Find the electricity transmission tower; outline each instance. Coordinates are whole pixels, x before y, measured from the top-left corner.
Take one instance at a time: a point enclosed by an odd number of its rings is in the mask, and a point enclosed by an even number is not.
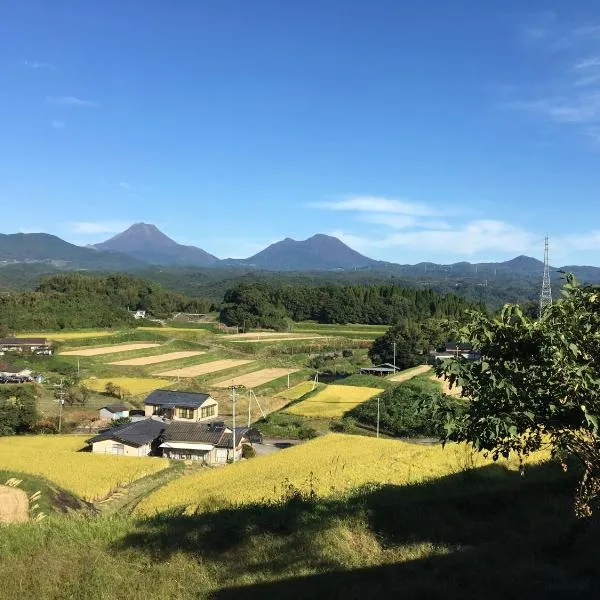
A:
[[[552,297],[550,277],[549,266],[548,243],[548,236],[545,237],[544,262],[544,268],[542,285],[540,297],[539,318],[541,319],[546,308],[552,305]]]

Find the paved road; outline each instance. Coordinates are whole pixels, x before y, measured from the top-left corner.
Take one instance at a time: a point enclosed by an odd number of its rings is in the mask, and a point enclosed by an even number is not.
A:
[[[258,456],[262,456],[272,454],[288,447],[301,443],[301,441],[296,439],[270,438],[264,438],[262,444],[252,444]]]

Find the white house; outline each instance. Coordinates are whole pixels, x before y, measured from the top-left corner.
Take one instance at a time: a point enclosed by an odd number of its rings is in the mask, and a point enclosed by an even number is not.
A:
[[[129,456],[147,456],[156,450],[156,444],[165,428],[165,423],[158,419],[148,418],[143,420],[111,428],[87,440],[91,446],[94,453],[111,454]]]
[[[101,419],[106,420],[116,420],[121,418],[125,418],[129,417],[129,413],[130,409],[124,404],[115,404],[102,407],[99,411],[99,415]]]

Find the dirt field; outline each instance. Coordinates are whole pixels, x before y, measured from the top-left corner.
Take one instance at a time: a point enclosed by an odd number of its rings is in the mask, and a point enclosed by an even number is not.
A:
[[[400,374],[389,377],[388,380],[399,383],[404,382],[418,375],[420,375],[430,370],[432,368],[428,365],[421,365],[423,366],[416,367]]]
[[[142,357],[107,363],[112,365],[129,366],[141,366],[154,364],[174,360],[186,358],[193,356],[201,355],[207,353],[202,351],[180,351],[145,357]]]
[[[28,520],[28,515],[29,503],[27,494],[22,490],[14,488],[8,486],[0,485],[0,523],[21,522]]]
[[[259,343],[265,343],[283,341],[310,340],[319,339],[323,340],[328,338],[321,336],[316,335],[314,336],[283,336],[275,338],[263,338],[229,339],[235,336],[229,336],[225,339],[234,343],[246,343],[250,342]]]
[[[272,368],[268,368],[243,375],[232,377],[212,385],[218,388],[225,388],[231,386],[233,381],[237,385],[242,385],[247,388],[251,388],[259,386],[270,381],[298,371],[298,369]]]
[[[129,351],[152,348],[160,346],[160,343],[126,343],[122,344],[117,344],[109,346],[97,347],[85,347],[75,350],[65,351],[60,353],[61,355],[72,356],[93,356],[114,353]]]
[[[288,340],[318,339],[324,336],[318,335],[306,335],[301,333],[297,334],[292,333],[272,332],[250,332],[246,333],[227,335],[223,339],[230,341],[265,341]]]
[[[231,368],[254,362],[253,360],[222,359],[222,360],[214,361],[210,362],[157,373],[155,375],[159,376],[178,377],[193,377]]]
[[[451,388],[448,381],[442,378],[438,378],[436,375],[432,375],[431,379],[441,384],[443,393],[452,396],[459,397],[461,396],[462,388],[458,386],[455,386]]]

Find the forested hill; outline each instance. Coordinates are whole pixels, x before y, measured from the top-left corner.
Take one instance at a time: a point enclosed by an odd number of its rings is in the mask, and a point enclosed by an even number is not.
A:
[[[59,273],[43,279],[35,291],[0,296],[0,331],[9,332],[28,330],[50,330],[95,327],[114,327],[131,323],[132,319],[128,310],[146,310],[156,317],[167,316],[174,312],[207,312],[215,307],[210,301],[199,298],[193,298],[163,289],[160,285],[127,275],[94,276],[75,273]]]
[[[265,283],[239,284],[226,292],[221,317],[226,324],[246,327],[271,327],[284,330],[290,320],[298,321],[313,320],[322,323],[344,323],[389,324],[405,320],[419,322],[429,319],[461,320],[468,309],[484,309],[484,305],[471,303],[452,294],[440,295],[428,289],[420,289],[390,285],[314,286],[302,285],[277,285]]]

